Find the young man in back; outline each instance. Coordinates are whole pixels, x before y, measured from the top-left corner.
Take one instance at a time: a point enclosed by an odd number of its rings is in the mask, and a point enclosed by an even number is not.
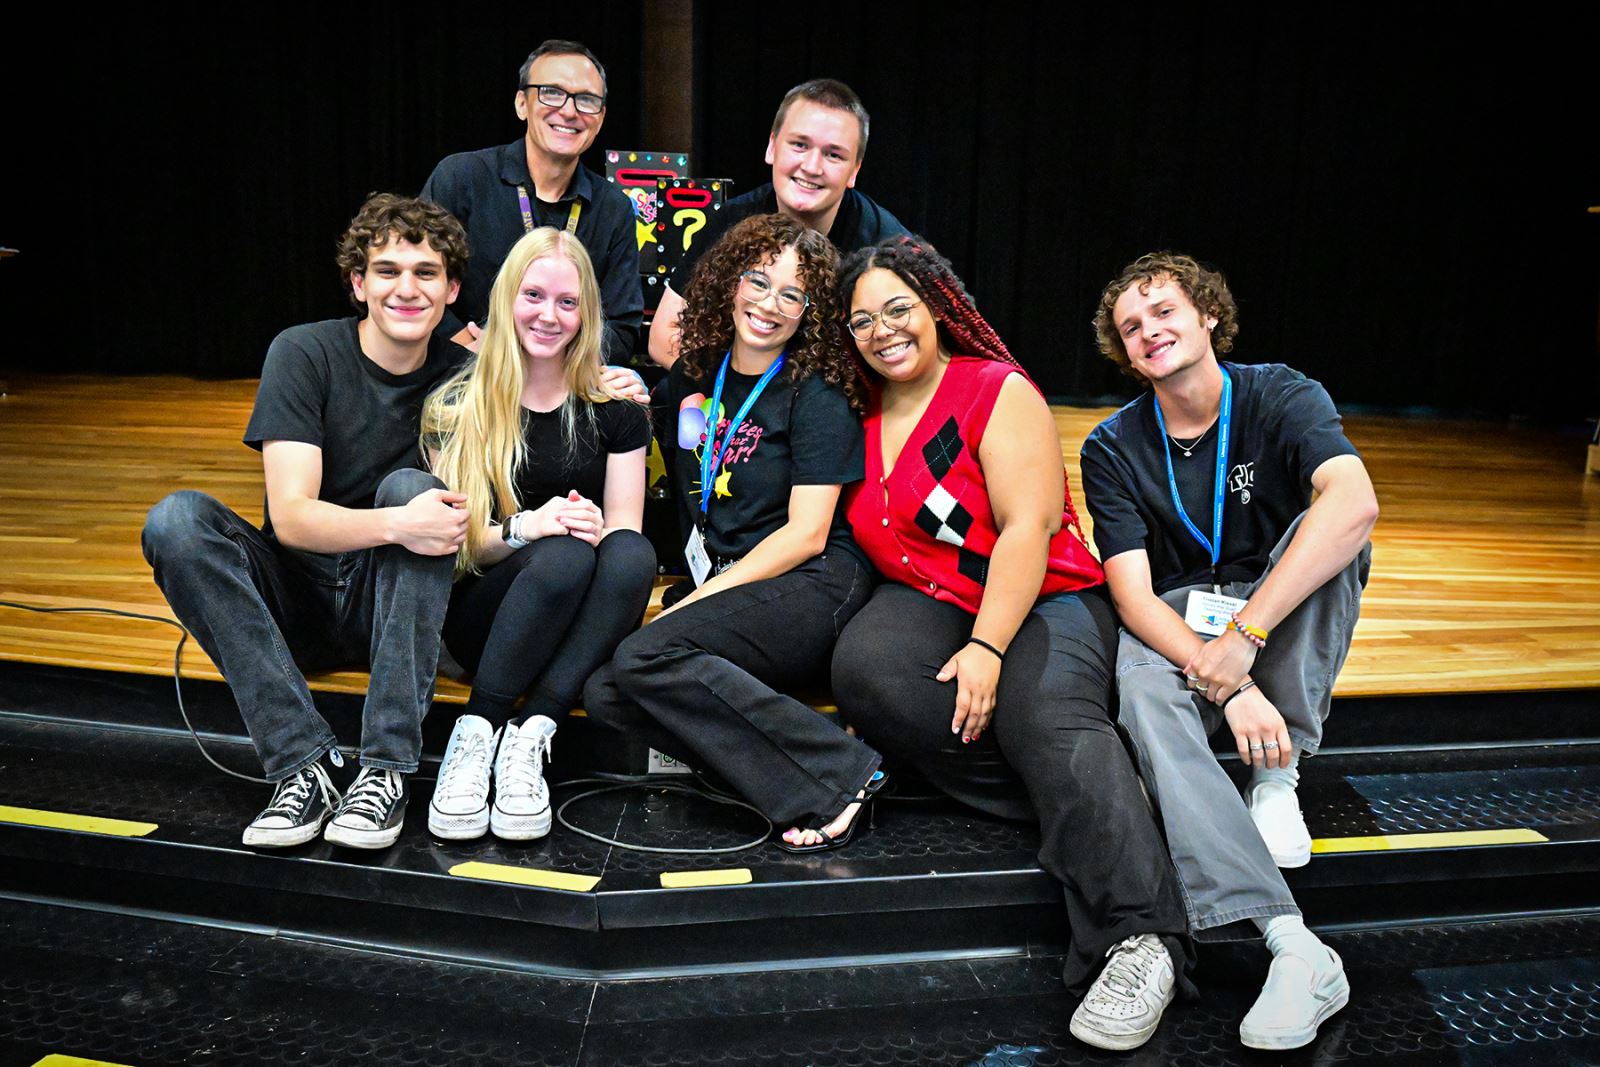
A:
[[[1317,752],[1336,676],[1348,651],[1367,574],[1377,505],[1370,480],[1323,387],[1285,366],[1222,364],[1238,329],[1236,305],[1223,277],[1185,256],[1159,252],[1131,263],[1104,291],[1095,323],[1101,351],[1149,389],[1090,433],[1081,453],[1084,489],[1108,583],[1124,626],[1117,667],[1121,725],[1130,736],[1143,777],[1157,802],[1196,934],[1247,919],[1263,931],[1274,959],[1264,989],[1241,1025],[1242,1041],[1253,1048],[1293,1049],[1314,1040],[1319,1025],[1346,1003],[1350,990],[1339,958],[1308,930],[1278,868],[1308,863],[1311,844],[1294,792],[1299,758]],[[1226,721],[1252,780],[1244,801],[1211,752],[1208,737]]]
[[[683,304],[682,295],[701,255],[735,224],[753,215],[781,213],[828,237],[842,255],[908,232],[896,217],[854,188],[867,144],[870,119],[858,96],[844,83],[830,79],[813,79],[791,89],[782,100],[771,126],[765,160],[772,168],[772,182],[728,201],[706,226],[670,276],[651,325],[648,348],[653,361],[667,368],[677,359],[678,320]]]
[[[286,847],[310,841],[324,829],[331,844],[376,849],[394,843],[403,827],[407,776],[418,768],[422,719],[431,704],[442,624],[457,550],[466,536],[465,498],[420,469],[419,418],[423,398],[470,355],[435,330],[456,295],[467,258],[467,240],[458,222],[435,203],[383,194],[366,202],[339,243],[338,267],[364,317],[305,324],[285,330],[270,345],[244,442],[263,453],[267,521],[260,531],[214,498],[194,491],[175,492],[151,508],[141,542],[159,587],[231,687],[275,795],[242,835],[247,846]],[[343,764],[331,728],[316,710],[301,668],[370,665],[371,677],[362,719],[359,775],[341,798],[324,763]]]

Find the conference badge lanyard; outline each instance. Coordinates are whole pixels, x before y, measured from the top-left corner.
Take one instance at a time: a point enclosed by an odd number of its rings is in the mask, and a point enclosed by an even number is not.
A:
[[[1163,446],[1170,491],[1177,514],[1192,537],[1209,553],[1212,578],[1212,591],[1194,590],[1189,593],[1185,616],[1185,623],[1196,632],[1216,637],[1225,632],[1233,615],[1244,607],[1246,600],[1221,595],[1219,564],[1225,501],[1231,428],[1232,384],[1228,371],[1219,365],[1223,381],[1218,427],[1217,453],[1214,476],[1212,526],[1210,538],[1200,530],[1187,514],[1176,482],[1170,445],[1159,401],[1151,395]]]
[[[525,186],[519,184],[517,188],[521,215],[525,233],[531,233],[535,227],[530,200]],[[570,235],[575,233],[582,210],[582,203],[574,198],[569,208],[569,216],[565,229]]]
[[[768,369],[764,372],[729,422],[719,451],[717,447],[716,418],[720,410],[726,377],[731,361],[731,349],[725,356],[717,375],[708,413],[706,440],[701,453],[701,486],[699,511],[686,544],[685,555],[697,588],[703,585],[714,569],[704,542],[703,530],[708,518],[709,507],[718,470],[737,431],[763,391],[785,364],[787,352],[781,353]]]

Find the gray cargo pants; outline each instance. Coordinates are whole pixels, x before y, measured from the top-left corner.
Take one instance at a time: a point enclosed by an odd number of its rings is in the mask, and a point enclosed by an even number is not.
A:
[[[1224,724],[1222,708],[1189,689],[1180,668],[1123,629],[1118,652],[1119,723],[1132,742],[1141,775],[1159,809],[1192,929],[1198,932],[1241,920],[1300,913],[1254,824],[1240,794],[1212,752],[1208,737]],[[1295,748],[1303,756],[1314,756],[1320,744],[1334,681],[1347,655],[1369,571],[1371,548],[1368,544],[1351,564],[1312,594],[1271,632],[1270,640],[1249,673],[1283,716]],[[1271,553],[1268,571],[1278,563],[1304,516],[1297,518]],[[1223,586],[1225,595],[1248,599],[1266,575],[1252,583],[1236,582]],[[1183,616],[1189,591],[1204,585],[1170,591],[1161,598]]]

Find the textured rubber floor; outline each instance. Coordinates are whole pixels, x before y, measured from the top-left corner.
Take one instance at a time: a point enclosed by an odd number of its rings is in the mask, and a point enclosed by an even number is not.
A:
[[[598,983],[399,957],[242,931],[0,899],[0,1062],[30,1064],[52,1052],[130,1064],[465,1064],[672,1067],[676,1065],[998,1065],[1024,1067],[1085,1063],[1229,1065],[1271,1063],[1536,1064],[1540,1067],[1600,1063],[1600,914],[1330,934],[1349,967],[1355,995],[1310,1048],[1281,1056],[1247,1055],[1237,1042],[1237,1024],[1264,972],[1267,959],[1257,945],[1206,951],[1201,968],[1202,1001],[1174,1005],[1150,1044],[1129,1056],[1098,1053],[1071,1039],[1066,1028],[1072,1005],[1058,983],[1059,959],[1041,957]]]

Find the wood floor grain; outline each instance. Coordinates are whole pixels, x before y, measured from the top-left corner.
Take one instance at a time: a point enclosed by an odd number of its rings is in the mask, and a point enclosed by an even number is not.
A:
[[[1600,687],[1600,478],[1584,475],[1584,441],[1537,429],[1484,423],[1361,417],[1347,420],[1349,434],[1368,462],[1383,510],[1374,538],[1374,571],[1350,658],[1336,689],[1341,696]],[[172,617],[139,551],[139,532],[149,506],[176,488],[209,492],[252,521],[261,521],[262,494],[260,456],[239,442],[254,396],[255,381],[199,381],[170,377],[55,377],[10,375],[0,406],[0,598],[44,606],[97,606]],[[170,671],[175,634],[158,624],[78,615],[38,615],[0,607],[0,659],[159,674]],[[1058,408],[1056,415],[1076,491],[1078,445],[1109,409]],[[363,691],[364,672],[333,672],[312,679],[319,690]],[[187,677],[219,677],[201,650],[191,647],[184,658]],[[440,698],[459,701],[465,687],[441,679]]]

